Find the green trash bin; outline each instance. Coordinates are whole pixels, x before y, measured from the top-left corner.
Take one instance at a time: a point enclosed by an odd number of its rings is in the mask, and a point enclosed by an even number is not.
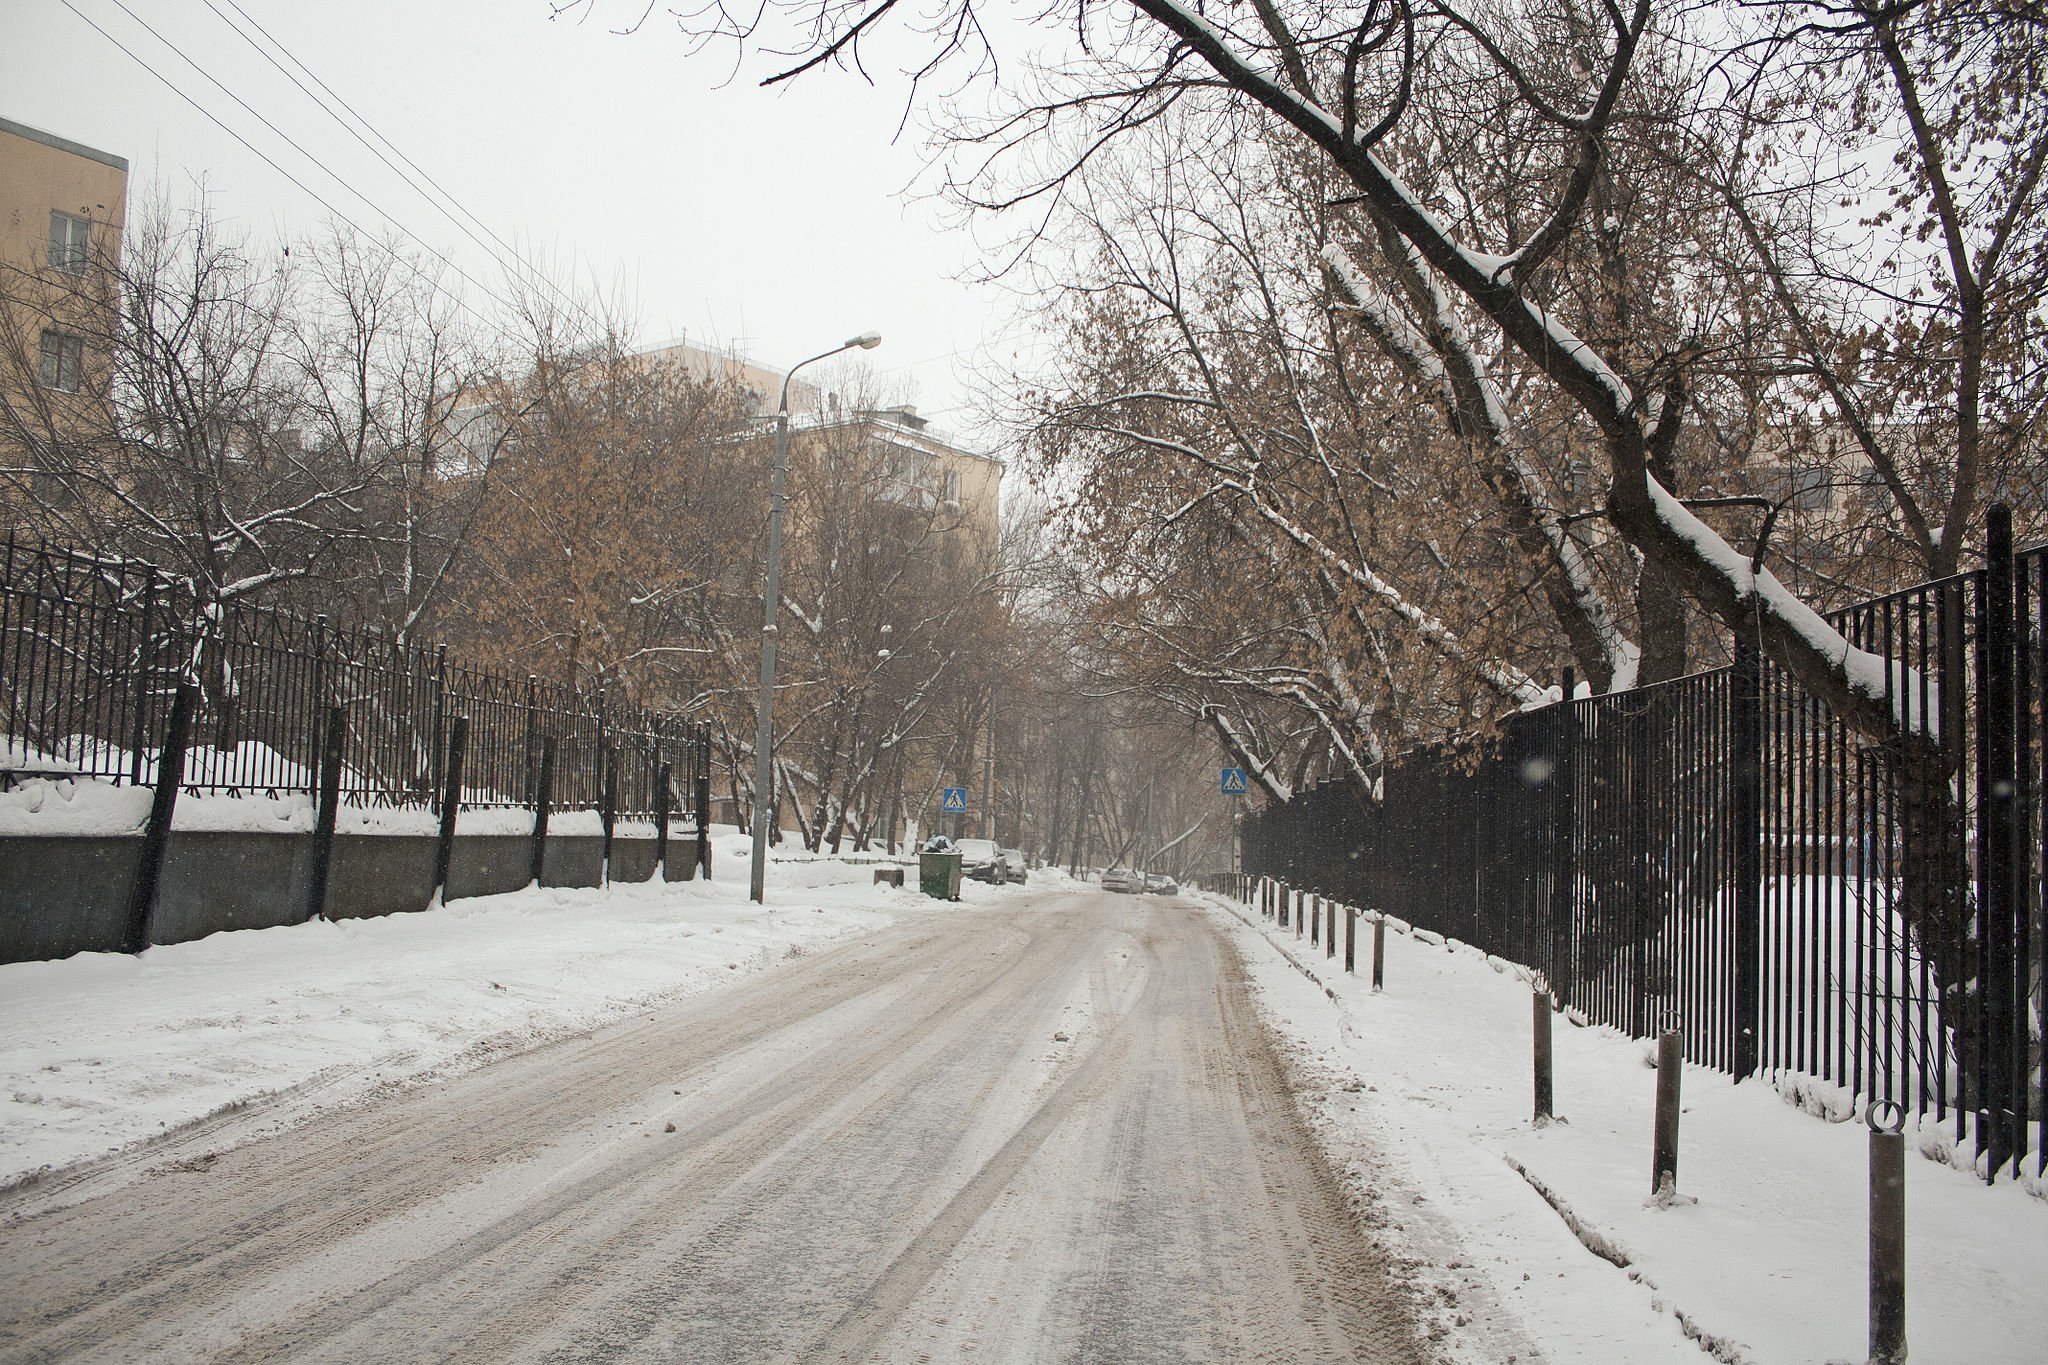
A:
[[[947,900],[958,900],[962,876],[962,855],[956,851],[920,853],[920,887],[924,895]]]

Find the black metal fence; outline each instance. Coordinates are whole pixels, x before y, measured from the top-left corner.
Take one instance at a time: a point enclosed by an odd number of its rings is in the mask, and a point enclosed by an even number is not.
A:
[[[1857,1103],[1887,1103],[1953,1123],[1992,1175],[2032,1153],[2042,1170],[2042,1035],[2048,1031],[2048,934],[2043,930],[2048,689],[2048,547],[2013,555],[2002,509],[1995,509],[1988,567],[1860,604],[1830,619],[1868,658],[1871,690],[1939,741],[1907,748],[1866,742],[1767,660],[1739,645],[1733,667],[1515,716],[1484,752],[1419,751],[1390,766],[1374,798],[1348,784],[1319,786],[1244,820],[1245,871],[1360,906],[1385,911],[1542,971],[1561,1002],[1640,1037],[1680,1029],[1690,1060],[1734,1073],[1837,1084]]]
[[[197,794],[318,794],[323,736],[337,707],[343,720],[337,795],[348,806],[439,807],[446,782],[451,726],[466,721],[458,801],[462,808],[535,805],[545,749],[554,749],[550,805],[640,819],[693,808],[691,783],[709,772],[707,729],[674,714],[608,704],[605,695],[453,663],[444,649],[397,643],[371,632],[335,630],[324,619],[257,607],[205,608],[181,583],[147,566],[19,543],[10,537],[0,549],[0,772],[73,773],[118,784],[153,785],[176,692],[190,684],[195,703],[181,786]]]

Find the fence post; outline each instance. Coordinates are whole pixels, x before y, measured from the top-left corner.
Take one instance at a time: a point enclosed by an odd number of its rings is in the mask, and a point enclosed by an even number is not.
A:
[[[346,712],[342,705],[334,705],[329,708],[320,758],[320,780],[312,856],[303,923],[323,916],[330,874],[333,846],[338,816],[340,777],[346,731]]]
[[[530,885],[540,884],[544,868],[544,855],[552,793],[557,741],[555,736],[547,735],[542,742],[539,776],[534,809],[535,813],[530,858]]]
[[[433,768],[430,778],[430,789],[437,793],[445,789],[446,769],[442,764],[446,732],[446,668],[447,646],[442,644],[436,647],[433,679],[434,697],[433,730],[428,759]]]
[[[1333,900],[1325,900],[1325,921],[1324,942],[1326,959],[1334,958],[1336,951],[1336,917],[1337,903]]]
[[[1312,947],[1319,943],[1321,928],[1323,898],[1319,896],[1311,896],[1308,905],[1309,927],[1308,938]]]
[[[601,820],[603,832],[602,852],[604,869],[604,885],[609,887],[611,880],[610,871],[617,804],[617,758],[615,746],[606,743],[602,748],[603,770],[601,789]]]
[[[710,792],[710,732],[708,725],[699,728],[695,759],[696,771],[694,798],[697,832],[698,878],[709,881],[712,876],[712,850],[709,836]]]
[[[155,595],[153,575],[145,575],[140,634],[136,637],[143,657],[137,661],[139,688],[133,716],[130,769],[131,785],[141,786],[143,757],[147,734],[146,727],[150,701],[150,667],[155,655],[154,643],[151,636],[151,615]],[[9,555],[12,558],[12,536],[10,532]],[[10,569],[7,582],[13,582]]]
[[[1734,846],[1734,998],[1732,1014],[1733,1072],[1737,1082],[1755,1074],[1759,1066],[1762,999],[1761,941],[1762,869],[1762,660],[1755,645],[1739,633],[1735,640],[1731,687],[1732,796],[1729,834]]]
[[[1345,905],[1346,921],[1344,969],[1346,974],[1355,974],[1355,949],[1357,910],[1355,906]]]
[[[1553,844],[1550,873],[1549,926],[1550,980],[1557,985],[1560,1000],[1568,1000],[1573,992],[1576,937],[1576,760],[1578,725],[1574,702],[1576,686],[1575,670],[1567,666],[1562,673],[1563,700],[1551,724],[1553,751]]]
[[[672,777],[672,767],[670,763],[663,762],[658,765],[655,788],[657,835],[656,862],[658,870],[657,879],[667,880],[666,862],[668,854],[670,811],[670,784]]]
[[[1652,1196],[1657,1197],[1676,1192],[1675,1180],[1678,1161],[1678,1142],[1683,1058],[1682,1033],[1671,1029],[1659,1037],[1653,1144],[1653,1169]]]
[[[1983,760],[1979,770],[1979,957],[1983,992],[1981,1109],[1978,1151],[1989,1150],[1986,1178],[1991,1181],[2018,1149],[2026,1115],[2025,1026],[2015,1035],[2016,1000],[2027,998],[2026,974],[2015,982],[2015,967],[2027,974],[2029,964],[2019,960],[2017,919],[2025,914],[2016,856],[2019,840],[2015,706],[2014,572],[2010,508],[2001,501],[1988,508],[1983,602],[1981,685]]]
[[[530,806],[537,800],[538,676],[530,673],[527,682],[526,723],[522,751],[522,773],[524,802]]]
[[[1548,992],[1539,988],[1532,992],[1533,1076],[1534,1121],[1539,1127],[1549,1122],[1553,1116],[1552,1009]]]
[[[1375,994],[1383,989],[1385,950],[1385,914],[1382,910],[1374,919],[1372,962],[1372,989]]]
[[[182,783],[192,719],[198,697],[194,685],[181,682],[174,695],[166,739],[159,756],[150,812],[145,826],[130,898],[126,952],[138,954],[151,945],[157,898],[178,791]]]
[[[1870,1127],[1868,1228],[1869,1248],[1869,1359],[1872,1365],[1902,1365],[1908,1359],[1905,1320],[1905,1224],[1904,1109],[1895,1105],[1872,1103],[1865,1118]],[[1887,1109],[1895,1116],[1895,1124],[1881,1124],[1878,1114]]]
[[[449,729],[440,802],[440,818],[434,894],[445,902],[445,891],[451,864],[457,814],[460,804],[462,772],[466,749],[469,722],[467,716],[455,718]]]

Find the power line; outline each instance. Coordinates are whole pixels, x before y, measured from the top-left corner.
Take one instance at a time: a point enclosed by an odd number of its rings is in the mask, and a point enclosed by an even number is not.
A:
[[[280,139],[467,282],[509,312],[516,310],[503,298],[417,236],[247,104],[119,0],[111,0],[123,12],[254,117]],[[383,244],[358,222],[277,162],[82,11],[70,0],[59,0],[70,11],[196,111],[366,240]],[[479,322],[484,322],[457,296],[456,303]]]
[[[287,145],[433,257],[509,312],[516,311],[507,300],[483,284],[374,201],[292,138],[133,11],[124,0],[110,0],[113,4]]]
[[[295,75],[211,0],[202,0],[206,7],[384,165],[511,275],[508,259],[590,325],[598,324],[580,302],[520,255],[518,251],[376,127],[235,0],[225,0],[228,6],[307,78],[432,189],[431,193],[362,134],[359,130]],[[497,245],[495,250],[461,220],[468,219]]]

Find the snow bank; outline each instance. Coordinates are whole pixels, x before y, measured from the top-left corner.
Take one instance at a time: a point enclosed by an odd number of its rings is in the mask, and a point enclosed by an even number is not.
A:
[[[767,913],[747,902],[747,841],[727,827],[713,832],[720,881],[628,884],[592,890],[538,889],[461,901],[425,913],[226,933],[129,956],[99,953],[0,968],[0,1185],[103,1155],[235,1107],[270,1099],[278,1120],[357,1100],[379,1086],[422,1081],[608,1022],[649,1004],[710,990],[812,946],[881,928],[907,908],[936,906],[913,891],[873,885],[871,869],[821,859],[771,860]]]
[[[0,835],[125,835],[140,832],[148,815],[153,795],[148,788],[122,787],[91,779],[56,778],[30,778],[0,793]]]
[[[1384,993],[1246,907],[1202,896],[1229,924],[1278,1029],[1289,1040],[1319,1133],[1381,1234],[1446,1301],[1445,1344],[1454,1361],[1500,1361],[1518,1347],[1484,1325],[1491,1305],[1548,1359],[1593,1362],[1720,1359],[1748,1363],[1862,1361],[1866,1347],[1867,1132],[1860,1124],[1828,1122],[1802,1111],[1770,1085],[1689,1066],[1684,1077],[1678,1189],[1698,1202],[1664,1208],[1648,1204],[1654,1078],[1638,1039],[1554,1020],[1556,1109],[1565,1121],[1538,1128],[1531,1123],[1530,986],[1471,948],[1428,944],[1406,932],[1389,932]],[[1908,1166],[1908,1325],[1914,1362],[2037,1359],[2043,1282],[2048,1282],[2048,1202],[2010,1181],[1991,1188],[1949,1166],[1926,1160]],[[1375,1205],[1389,1167],[1418,1193],[1413,1204]]]

